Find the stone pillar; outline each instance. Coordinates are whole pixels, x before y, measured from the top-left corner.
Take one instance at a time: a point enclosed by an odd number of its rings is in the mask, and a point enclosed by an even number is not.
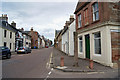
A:
[[[74,66],[76,67],[80,66],[78,64],[78,41],[77,34],[78,36],[77,32],[74,32]]]

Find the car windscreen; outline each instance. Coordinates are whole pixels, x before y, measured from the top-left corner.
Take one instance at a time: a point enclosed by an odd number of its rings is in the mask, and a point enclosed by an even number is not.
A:
[[[6,48],[4,47],[0,47],[0,50],[4,50]]]
[[[18,50],[20,50],[24,49],[24,47],[19,47]]]

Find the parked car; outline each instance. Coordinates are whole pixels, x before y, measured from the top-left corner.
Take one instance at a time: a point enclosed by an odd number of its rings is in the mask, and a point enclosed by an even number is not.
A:
[[[28,54],[26,53],[31,53],[31,48],[27,47],[20,47],[18,48],[17,49],[17,53],[20,54],[18,53],[23,53]]]
[[[9,48],[7,47],[1,46],[0,49],[0,56],[2,53],[2,58],[5,58],[10,59],[11,57],[11,52]]]
[[[46,45],[45,48],[48,48],[50,46]]]

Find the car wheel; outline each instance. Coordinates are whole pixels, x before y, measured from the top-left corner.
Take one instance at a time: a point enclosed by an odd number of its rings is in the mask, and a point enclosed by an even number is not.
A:
[[[11,54],[7,54],[7,59],[10,59],[11,58]]]

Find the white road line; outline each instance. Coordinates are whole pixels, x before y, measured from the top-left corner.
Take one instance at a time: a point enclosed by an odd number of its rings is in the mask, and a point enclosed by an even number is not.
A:
[[[95,74],[99,72],[88,72],[90,73],[86,73],[89,74]]]
[[[47,76],[44,80],[47,80],[52,72],[53,68],[51,68],[51,69]]]
[[[52,62],[53,53],[51,52],[49,63],[48,67],[50,68],[50,66]]]
[[[51,70],[48,74],[49,76],[51,74]]]
[[[51,72],[53,69],[54,68],[51,68]]]
[[[46,63],[46,68],[48,66],[49,69],[52,62],[53,54],[51,51],[49,62]],[[47,80],[52,72],[53,70],[53,68],[51,68],[51,69],[47,76],[44,80]]]

